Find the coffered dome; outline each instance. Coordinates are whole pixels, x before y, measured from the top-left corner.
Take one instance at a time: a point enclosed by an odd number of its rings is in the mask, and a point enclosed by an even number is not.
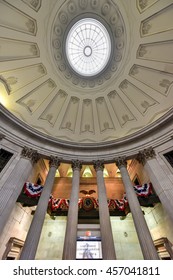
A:
[[[173,105],[173,23],[172,19],[173,11],[173,0],[164,1],[154,0],[145,1],[137,0],[65,0],[39,0],[35,1],[25,0],[17,1],[5,0],[0,2],[0,101],[21,123],[27,125],[28,129],[66,143],[75,143],[94,144],[119,140],[151,127],[162,117],[169,112]]]

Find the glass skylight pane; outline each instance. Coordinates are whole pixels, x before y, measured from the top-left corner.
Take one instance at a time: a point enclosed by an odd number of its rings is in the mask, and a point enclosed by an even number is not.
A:
[[[74,71],[83,76],[93,76],[98,74],[104,69],[108,62],[110,57],[111,49],[111,43],[109,34],[107,30],[102,23],[92,18],[87,18],[80,20],[72,26],[67,36],[66,43],[66,53],[68,61]]]

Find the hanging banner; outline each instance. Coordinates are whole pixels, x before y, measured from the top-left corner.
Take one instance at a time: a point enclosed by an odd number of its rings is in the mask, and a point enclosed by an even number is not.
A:
[[[25,194],[29,197],[38,197],[40,196],[43,189],[43,186],[35,184],[28,182],[27,181],[24,185],[24,186],[23,190]]]
[[[134,186],[134,189],[137,195],[137,196],[141,196],[146,197],[150,195],[151,193],[152,195],[152,184],[150,183],[146,183],[142,185],[138,185]]]
[[[128,202],[125,195],[124,196],[122,199],[118,200],[119,199],[109,199],[108,202],[108,208],[112,210],[117,209],[121,211],[125,211],[126,208],[128,204]]]
[[[54,212],[59,209],[66,210],[69,208],[69,202],[68,200],[63,198],[61,199],[59,199],[53,198],[52,194],[49,200],[49,207],[50,207],[52,212]]]

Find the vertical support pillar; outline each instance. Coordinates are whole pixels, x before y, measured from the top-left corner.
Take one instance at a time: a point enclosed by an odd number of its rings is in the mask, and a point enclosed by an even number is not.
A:
[[[154,188],[154,189],[160,200],[164,209],[171,219],[173,222],[173,210],[172,212],[173,206],[173,186],[171,181],[167,176],[158,162],[156,158],[156,156],[155,152],[152,147],[149,148],[139,152],[137,158],[138,162],[143,164],[144,168],[146,171]]]
[[[129,175],[126,166],[127,164],[125,159],[123,158],[119,158],[115,160],[116,164],[120,171],[126,192],[127,197],[135,226],[139,240],[143,255],[145,260],[158,260],[159,258],[153,241],[149,230],[144,217],[138,200]]]
[[[72,162],[73,175],[72,182],[72,189],[70,199],[70,203],[68,213],[66,230],[64,243],[63,256],[63,260],[75,260],[76,258],[76,241],[77,235],[78,215],[78,199],[79,195],[80,177],[80,172],[82,165],[80,161],[76,160]]]
[[[8,178],[3,185],[0,190],[0,234],[1,234],[8,219],[14,207],[18,197],[22,190],[24,184],[28,178],[30,173],[31,173],[33,166],[37,161],[39,157],[36,151],[32,149],[25,147],[24,147],[21,153],[21,156],[15,167]]]
[[[101,235],[102,251],[103,259],[106,260],[114,260],[117,258],[116,257],[113,238],[109,212],[108,206],[107,199],[105,184],[103,176],[103,170],[104,168],[103,161],[94,161],[94,167],[96,171],[97,175],[98,198],[99,200],[99,211],[100,225]]]
[[[60,163],[59,159],[56,157],[51,157],[49,164],[50,168],[45,182],[43,190],[39,199],[39,200],[33,219],[25,241],[24,245],[20,258],[22,260],[33,260],[35,257],[40,237],[42,228],[44,222],[45,216],[47,209],[50,196],[53,187],[56,171]]]

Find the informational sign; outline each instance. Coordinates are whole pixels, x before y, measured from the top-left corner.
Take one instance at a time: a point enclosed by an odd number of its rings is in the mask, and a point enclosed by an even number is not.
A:
[[[79,240],[81,241],[77,241],[76,254],[76,259],[102,259],[101,241],[89,240]]]

